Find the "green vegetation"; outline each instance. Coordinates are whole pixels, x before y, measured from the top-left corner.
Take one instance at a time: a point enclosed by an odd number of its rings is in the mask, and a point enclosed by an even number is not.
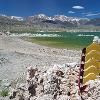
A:
[[[9,93],[8,89],[5,89],[0,92],[0,96],[4,97],[9,95]]]

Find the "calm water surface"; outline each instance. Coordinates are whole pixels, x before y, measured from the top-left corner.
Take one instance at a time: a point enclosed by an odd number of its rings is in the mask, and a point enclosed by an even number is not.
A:
[[[100,38],[100,32],[80,32],[74,33],[76,32],[71,33],[65,32],[39,32],[37,33],[33,33],[34,37],[30,37],[29,39],[32,43],[33,42],[44,45],[53,47],[62,48],[83,48],[87,46],[92,43],[93,37],[95,36],[99,36]]]

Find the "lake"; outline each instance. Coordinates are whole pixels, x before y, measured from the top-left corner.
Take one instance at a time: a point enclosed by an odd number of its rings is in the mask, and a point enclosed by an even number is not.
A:
[[[30,36],[28,40],[35,43],[43,45],[48,46],[59,48],[71,48],[76,49],[74,48],[78,49],[83,48],[91,44],[94,36],[99,36],[100,38],[100,32],[37,32],[32,34],[34,35],[31,37]]]

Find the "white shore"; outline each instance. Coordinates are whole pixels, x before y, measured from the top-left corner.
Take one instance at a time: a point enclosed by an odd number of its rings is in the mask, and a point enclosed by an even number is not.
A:
[[[28,42],[21,39],[17,37],[4,36],[0,36],[0,78],[1,80],[4,79],[12,80],[17,78],[21,75],[26,71],[26,67],[33,66],[33,67],[37,66],[37,67],[42,69],[45,66],[49,66],[55,64],[64,64],[74,62],[78,62],[80,58],[81,53],[81,49],[80,51],[74,50],[60,49],[48,47],[43,46],[35,44],[35,43]]]

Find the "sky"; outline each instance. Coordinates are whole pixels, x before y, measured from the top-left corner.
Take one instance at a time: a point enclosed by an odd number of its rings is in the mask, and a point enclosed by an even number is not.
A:
[[[4,14],[10,16],[23,16],[21,17],[31,16],[39,14],[45,14],[49,16],[58,15],[74,16],[77,17],[94,18],[100,17],[100,0],[0,0],[0,14]]]

